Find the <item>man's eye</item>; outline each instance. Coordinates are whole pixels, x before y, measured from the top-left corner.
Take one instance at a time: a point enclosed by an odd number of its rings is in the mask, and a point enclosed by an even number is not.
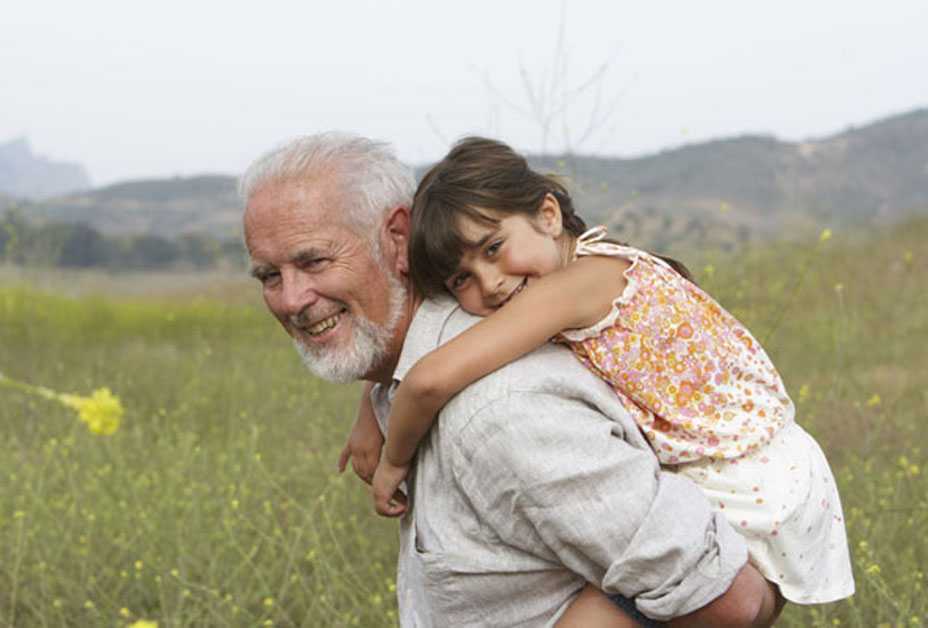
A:
[[[271,285],[280,277],[280,273],[276,271],[269,271],[256,274],[256,277],[262,285],[267,286]]]
[[[319,257],[314,258],[309,258],[302,261],[300,265],[303,269],[310,270],[317,270],[323,268],[327,265],[330,260],[329,258]]]

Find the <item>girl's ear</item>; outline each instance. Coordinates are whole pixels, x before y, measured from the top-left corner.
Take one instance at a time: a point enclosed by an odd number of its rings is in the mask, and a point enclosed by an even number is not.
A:
[[[559,202],[555,196],[550,193],[546,193],[537,214],[538,225],[545,234],[555,238],[559,238],[563,231],[563,218]]]

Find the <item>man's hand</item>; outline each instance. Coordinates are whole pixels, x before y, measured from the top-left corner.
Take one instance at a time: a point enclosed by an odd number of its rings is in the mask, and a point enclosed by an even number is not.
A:
[[[393,465],[384,456],[377,467],[372,483],[375,508],[379,515],[394,517],[402,515],[406,509],[406,497],[398,490],[399,486],[407,476],[409,469],[409,464],[401,465]]]
[[[784,601],[778,593],[776,586],[766,581],[760,573],[751,564],[746,564],[739,572],[727,591],[721,596],[706,606],[685,616],[676,618],[667,624],[672,628],[710,628],[716,626],[724,626],[734,628],[766,628],[773,625],[783,607]]]
[[[362,398],[359,414],[345,445],[339,456],[338,465],[339,472],[344,472],[348,462],[351,461],[352,468],[358,477],[367,484],[371,483],[380,458],[384,440],[370,406]]]

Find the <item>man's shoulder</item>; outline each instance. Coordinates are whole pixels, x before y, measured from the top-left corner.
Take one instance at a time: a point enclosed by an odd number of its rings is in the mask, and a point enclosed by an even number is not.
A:
[[[591,374],[574,356],[566,345],[549,342],[508,364],[478,381],[470,387],[478,390],[494,383],[509,386],[526,386],[533,390],[550,389],[553,385],[556,391],[558,380],[579,378],[590,383],[597,382],[596,387],[599,387],[600,380]],[[438,343],[443,344],[480,321],[480,317],[471,315],[459,308],[449,314]]]
[[[531,411],[536,419],[555,418],[572,404],[578,403],[595,408],[607,418],[614,419],[625,414],[616,401],[614,392],[602,381],[581,364],[566,345],[547,343],[542,346],[480,379],[462,391],[446,406],[441,415],[443,421],[462,427],[478,415],[484,422],[511,421],[512,417]],[[444,343],[478,322],[481,319],[458,309],[447,316],[439,342]],[[544,411],[549,406],[550,413]]]

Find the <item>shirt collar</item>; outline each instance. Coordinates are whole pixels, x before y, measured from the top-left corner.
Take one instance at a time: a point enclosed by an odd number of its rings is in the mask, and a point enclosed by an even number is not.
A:
[[[419,359],[439,346],[446,324],[451,317],[460,307],[457,302],[450,298],[441,297],[433,299],[425,299],[418,308],[405,336],[403,347],[393,377],[394,381],[401,381],[405,375]]]

